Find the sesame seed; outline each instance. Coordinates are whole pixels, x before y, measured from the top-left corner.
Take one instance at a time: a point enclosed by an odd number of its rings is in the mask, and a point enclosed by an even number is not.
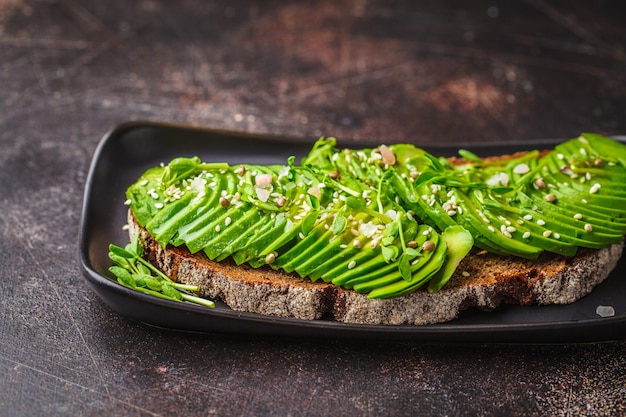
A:
[[[546,188],[546,185],[543,179],[541,178],[537,178],[534,182],[535,186],[540,189],[542,189]]]
[[[266,255],[266,259],[265,260],[267,264],[272,264],[275,262],[276,258],[276,253],[272,252]]]
[[[154,204],[155,208],[160,209],[162,209],[164,205],[162,205],[164,204],[159,202]]]
[[[592,225],[587,223],[587,224],[584,225],[584,230],[587,232],[592,232],[593,228],[593,226]]]
[[[544,226],[546,224],[544,220],[540,219],[536,221],[536,223],[541,226]]]
[[[601,187],[602,186],[598,183],[595,183],[591,188],[589,191],[590,194],[594,194],[598,192]]]
[[[220,225],[216,225],[215,227],[215,231],[218,232],[220,232],[221,229]]]
[[[547,238],[552,234],[552,231],[550,230],[545,230],[542,235]]]
[[[528,231],[526,231],[523,235],[522,237],[525,239],[528,239],[531,235],[532,234]]]
[[[471,274],[467,271],[462,271],[462,276],[467,277],[471,276],[469,275]]]
[[[496,231],[494,227],[491,225],[489,225],[488,228],[491,232],[495,232]]]
[[[529,214],[528,214],[523,217],[525,220],[530,221],[533,219],[533,216]]]
[[[422,248],[423,251],[431,251],[435,249],[435,244],[433,241],[429,240],[428,240],[423,243]]]
[[[575,219],[579,220],[583,218],[583,215],[581,213],[577,213],[573,216],[574,218]]]
[[[589,202],[585,199],[581,199],[582,203],[586,204]]]
[[[552,194],[547,194],[544,198],[544,200],[548,202],[552,202],[556,200],[557,198],[557,196],[556,195],[551,193]]]
[[[513,233],[517,231],[517,229],[516,228],[512,226],[508,226],[506,229],[509,233]]]
[[[144,186],[148,184],[148,180],[146,179],[145,179],[140,182],[140,186]]]
[[[525,174],[531,171],[528,165],[524,163],[521,163],[514,167],[513,172],[516,174]]]
[[[561,237],[559,233],[554,233],[553,236],[555,239],[560,239],[560,237]]]
[[[129,199],[127,199],[124,203],[124,205],[128,206],[131,205],[132,201]]]
[[[230,206],[230,203],[228,199],[224,197],[222,197],[219,199],[219,203],[221,207],[226,209],[227,208]]]
[[[230,225],[232,221],[231,217],[226,217],[224,224],[225,222],[225,226],[229,226]]]
[[[353,269],[356,265],[356,263],[353,259],[348,265],[348,269]]]
[[[457,214],[458,213],[454,210],[449,210],[445,213],[447,213],[447,215],[452,217],[453,216]]]
[[[301,232],[299,232],[298,236],[300,239],[304,239],[305,237],[303,233]]]

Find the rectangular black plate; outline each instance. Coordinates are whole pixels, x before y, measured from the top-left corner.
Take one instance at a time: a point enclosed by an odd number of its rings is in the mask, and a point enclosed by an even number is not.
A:
[[[620,340],[626,338],[626,259],[622,258],[617,268],[606,281],[594,289],[591,294],[572,304],[564,306],[502,306],[494,312],[466,311],[457,319],[447,323],[423,326],[392,326],[344,324],[328,320],[304,320],[276,318],[249,313],[237,312],[220,303],[213,309],[165,300],[132,291],[115,283],[107,270],[111,263],[107,256],[109,244],[125,245],[129,237],[121,228],[126,222],[125,191],[146,169],[179,156],[198,156],[205,161],[225,161],[231,163],[284,163],[289,155],[301,156],[310,148],[312,141],[220,131],[168,124],[135,122],[121,125],[104,136],[94,155],[85,190],[79,246],[81,266],[85,277],[101,298],[114,310],[132,319],[168,329],[205,332],[220,332],[293,337],[310,337],[460,342],[560,343]],[[419,145],[437,156],[453,156],[461,146],[482,156],[506,154],[520,150],[549,148],[560,141],[544,140],[519,143],[507,143],[436,145]],[[609,305],[615,308],[615,316],[603,318],[595,314],[598,305]]]

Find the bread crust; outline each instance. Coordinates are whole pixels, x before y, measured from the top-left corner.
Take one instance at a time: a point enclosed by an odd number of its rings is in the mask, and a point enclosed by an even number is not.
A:
[[[617,244],[600,250],[580,249],[578,255],[570,258],[546,253],[536,260],[497,256],[483,251],[474,251],[463,260],[448,283],[438,293],[430,293],[424,288],[402,297],[387,299],[369,299],[366,295],[321,281],[316,282],[269,268],[253,269],[244,265],[238,266],[228,261],[216,262],[209,259],[202,253],[192,254],[183,247],[161,246],[137,223],[130,210],[128,214],[129,233],[132,239],[137,233],[147,258],[174,280],[200,287],[202,296],[223,301],[233,310],[272,316],[311,320],[329,317],[340,322],[360,324],[391,325],[409,324],[418,325],[441,323],[457,318],[461,311],[472,308],[491,311],[501,304],[568,304],[580,299],[605,279],[615,267],[622,254],[623,244]]]

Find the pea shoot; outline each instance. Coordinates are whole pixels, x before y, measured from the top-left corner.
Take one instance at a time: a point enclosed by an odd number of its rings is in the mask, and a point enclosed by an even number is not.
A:
[[[108,269],[117,279],[118,283],[128,288],[161,298],[176,301],[186,301],[212,308],[216,306],[214,302],[192,294],[201,290],[196,286],[182,284],[175,282],[153,265],[142,257],[143,249],[138,240],[138,235],[135,235],[131,242],[123,248],[113,244],[109,244],[109,258],[116,264]]]

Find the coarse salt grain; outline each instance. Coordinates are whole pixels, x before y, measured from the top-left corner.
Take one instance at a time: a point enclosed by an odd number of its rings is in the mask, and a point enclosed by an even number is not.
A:
[[[596,314],[601,317],[613,317],[615,314],[615,310],[613,306],[609,306],[599,305],[596,309]]]

